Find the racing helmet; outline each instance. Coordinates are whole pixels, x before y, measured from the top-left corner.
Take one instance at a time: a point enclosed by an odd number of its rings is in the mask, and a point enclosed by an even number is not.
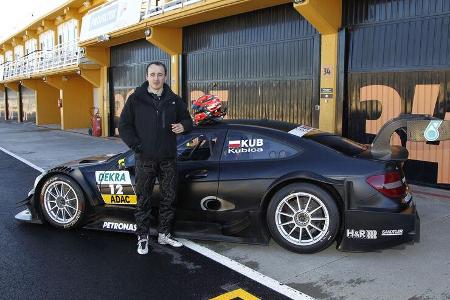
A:
[[[193,101],[192,107],[194,114],[194,121],[196,125],[203,124],[211,123],[215,121],[221,120],[226,114],[226,108],[222,106],[222,101],[219,97],[210,94],[206,94]]]

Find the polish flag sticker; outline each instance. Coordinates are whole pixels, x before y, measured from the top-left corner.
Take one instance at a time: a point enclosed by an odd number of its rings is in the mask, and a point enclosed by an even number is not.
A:
[[[231,148],[239,148],[240,146],[240,140],[236,140],[232,141],[229,141],[229,143],[228,147]]]

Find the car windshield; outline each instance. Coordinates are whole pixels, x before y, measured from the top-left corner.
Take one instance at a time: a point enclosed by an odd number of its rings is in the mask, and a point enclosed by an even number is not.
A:
[[[312,140],[330,148],[331,148],[346,155],[353,156],[357,155],[368,149],[368,146],[337,135],[327,134],[314,134],[312,135],[305,135],[305,138]]]

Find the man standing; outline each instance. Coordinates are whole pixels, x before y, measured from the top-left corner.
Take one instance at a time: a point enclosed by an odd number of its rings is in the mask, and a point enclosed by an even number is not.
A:
[[[137,226],[138,246],[137,253],[142,254],[148,254],[148,235],[150,222],[152,195],[156,177],[158,178],[162,199],[159,206],[158,243],[178,247],[183,246],[180,242],[172,238],[170,234],[172,223],[174,218],[176,202],[176,182],[177,178],[176,165],[176,135],[191,130],[193,126],[192,121],[186,105],[179,96],[175,94],[165,82],[167,75],[167,68],[162,62],[151,62],[147,67],[147,80],[130,95],[121,113],[119,125],[119,132],[122,139],[135,153],[136,190],[137,198],[137,205],[135,216]]]

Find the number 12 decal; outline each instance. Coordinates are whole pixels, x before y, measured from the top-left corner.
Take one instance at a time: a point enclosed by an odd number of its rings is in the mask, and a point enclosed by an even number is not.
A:
[[[122,185],[119,184],[115,185],[111,184],[109,185],[110,189],[112,195],[117,194],[122,195],[123,193],[123,189]]]

